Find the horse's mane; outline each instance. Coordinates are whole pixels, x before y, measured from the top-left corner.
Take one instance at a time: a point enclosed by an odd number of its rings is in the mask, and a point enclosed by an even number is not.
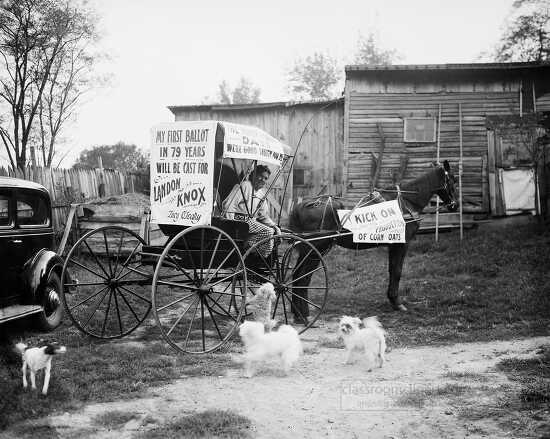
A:
[[[406,202],[410,204],[413,210],[420,211],[426,206],[431,197],[432,193],[434,187],[439,187],[444,176],[444,169],[438,165],[427,172],[399,186],[402,191],[401,196]],[[383,190],[384,199],[394,199],[398,197],[397,189],[394,185],[386,194]]]

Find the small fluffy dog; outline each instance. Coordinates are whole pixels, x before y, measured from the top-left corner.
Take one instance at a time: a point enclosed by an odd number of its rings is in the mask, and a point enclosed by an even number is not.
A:
[[[253,320],[264,324],[266,332],[270,332],[278,321],[272,319],[272,304],[276,299],[276,295],[273,284],[268,282],[261,285],[254,296],[253,296],[247,300],[247,305],[252,313]]]
[[[275,359],[279,360],[285,373],[288,373],[293,364],[297,361],[302,352],[302,348],[298,333],[294,328],[288,325],[281,325],[277,331],[265,332],[264,323],[253,321],[246,321],[239,326],[239,334],[245,347],[244,362],[245,372],[245,376],[249,378],[253,376],[255,372],[255,366],[260,362],[266,360],[270,361]]]
[[[49,383],[52,359],[53,355],[65,353],[66,349],[65,346],[60,346],[54,343],[39,347],[28,348],[26,344],[22,343],[17,343],[15,346],[16,350],[21,354],[23,363],[22,367],[23,379],[23,388],[27,387],[26,371],[28,366],[30,372],[31,386],[32,390],[36,390],[35,378],[38,371],[45,368],[45,374],[42,392],[43,396],[47,394]]]
[[[346,354],[345,363],[348,364],[352,362],[352,354],[358,351],[364,353],[367,359],[370,371],[373,365],[377,364],[381,368],[385,361],[386,342],[385,341],[385,332],[376,316],[366,318],[362,322],[358,317],[344,316],[340,320],[339,327],[339,331],[343,339],[346,350]]]

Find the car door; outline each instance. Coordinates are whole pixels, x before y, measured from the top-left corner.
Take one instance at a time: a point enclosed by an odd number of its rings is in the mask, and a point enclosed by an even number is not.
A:
[[[30,263],[40,249],[53,249],[53,228],[51,222],[51,207],[47,195],[39,191],[20,189],[15,193],[16,227],[16,239],[12,240],[14,258],[19,261],[18,274],[22,274],[25,264]]]
[[[2,188],[0,191],[0,268],[0,306],[6,306],[17,303],[18,294],[17,283],[17,267],[20,262],[14,256],[13,252],[16,245],[13,241],[18,239],[14,237],[15,231],[15,221],[14,217],[15,213],[13,196],[14,196],[13,190],[8,188]]]

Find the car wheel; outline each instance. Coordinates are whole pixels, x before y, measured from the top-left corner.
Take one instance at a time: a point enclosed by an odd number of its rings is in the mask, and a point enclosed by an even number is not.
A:
[[[45,288],[41,296],[41,301],[40,303],[43,307],[43,311],[37,314],[35,319],[37,328],[44,331],[50,331],[56,328],[61,322],[63,311],[63,307],[60,300],[61,288],[61,282],[58,275],[52,271],[49,275]]]

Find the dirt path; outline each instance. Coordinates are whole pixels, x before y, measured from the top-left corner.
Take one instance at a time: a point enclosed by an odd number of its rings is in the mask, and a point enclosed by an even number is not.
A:
[[[253,421],[253,437],[266,438],[414,438],[512,437],[512,433],[504,431],[492,420],[469,421],[459,416],[449,402],[452,395],[403,406],[396,405],[397,398],[412,394],[406,392],[449,388],[449,383],[470,386],[478,402],[480,391],[491,395],[490,390],[509,383],[505,376],[493,370],[495,364],[505,357],[532,356],[537,347],[550,341],[550,336],[521,340],[460,344],[447,346],[395,349],[388,354],[385,367],[366,373],[362,364],[342,365],[343,349],[329,347],[336,338],[332,332],[328,341],[326,329],[309,330],[303,337],[306,353],[288,377],[282,377],[276,370],[264,369],[251,379],[243,378],[239,369],[229,369],[224,376],[199,378],[195,377],[184,378],[164,387],[152,389],[146,398],[89,405],[78,413],[66,413],[36,421],[37,425],[47,425],[55,427],[60,437],[97,438],[131,438],[138,432],[173,420],[182,415],[213,408],[233,410]],[[100,429],[94,421],[98,415],[115,410],[137,413],[140,417],[115,430]],[[449,376],[449,372],[468,372],[458,380]],[[325,342],[319,344],[319,336]]]

